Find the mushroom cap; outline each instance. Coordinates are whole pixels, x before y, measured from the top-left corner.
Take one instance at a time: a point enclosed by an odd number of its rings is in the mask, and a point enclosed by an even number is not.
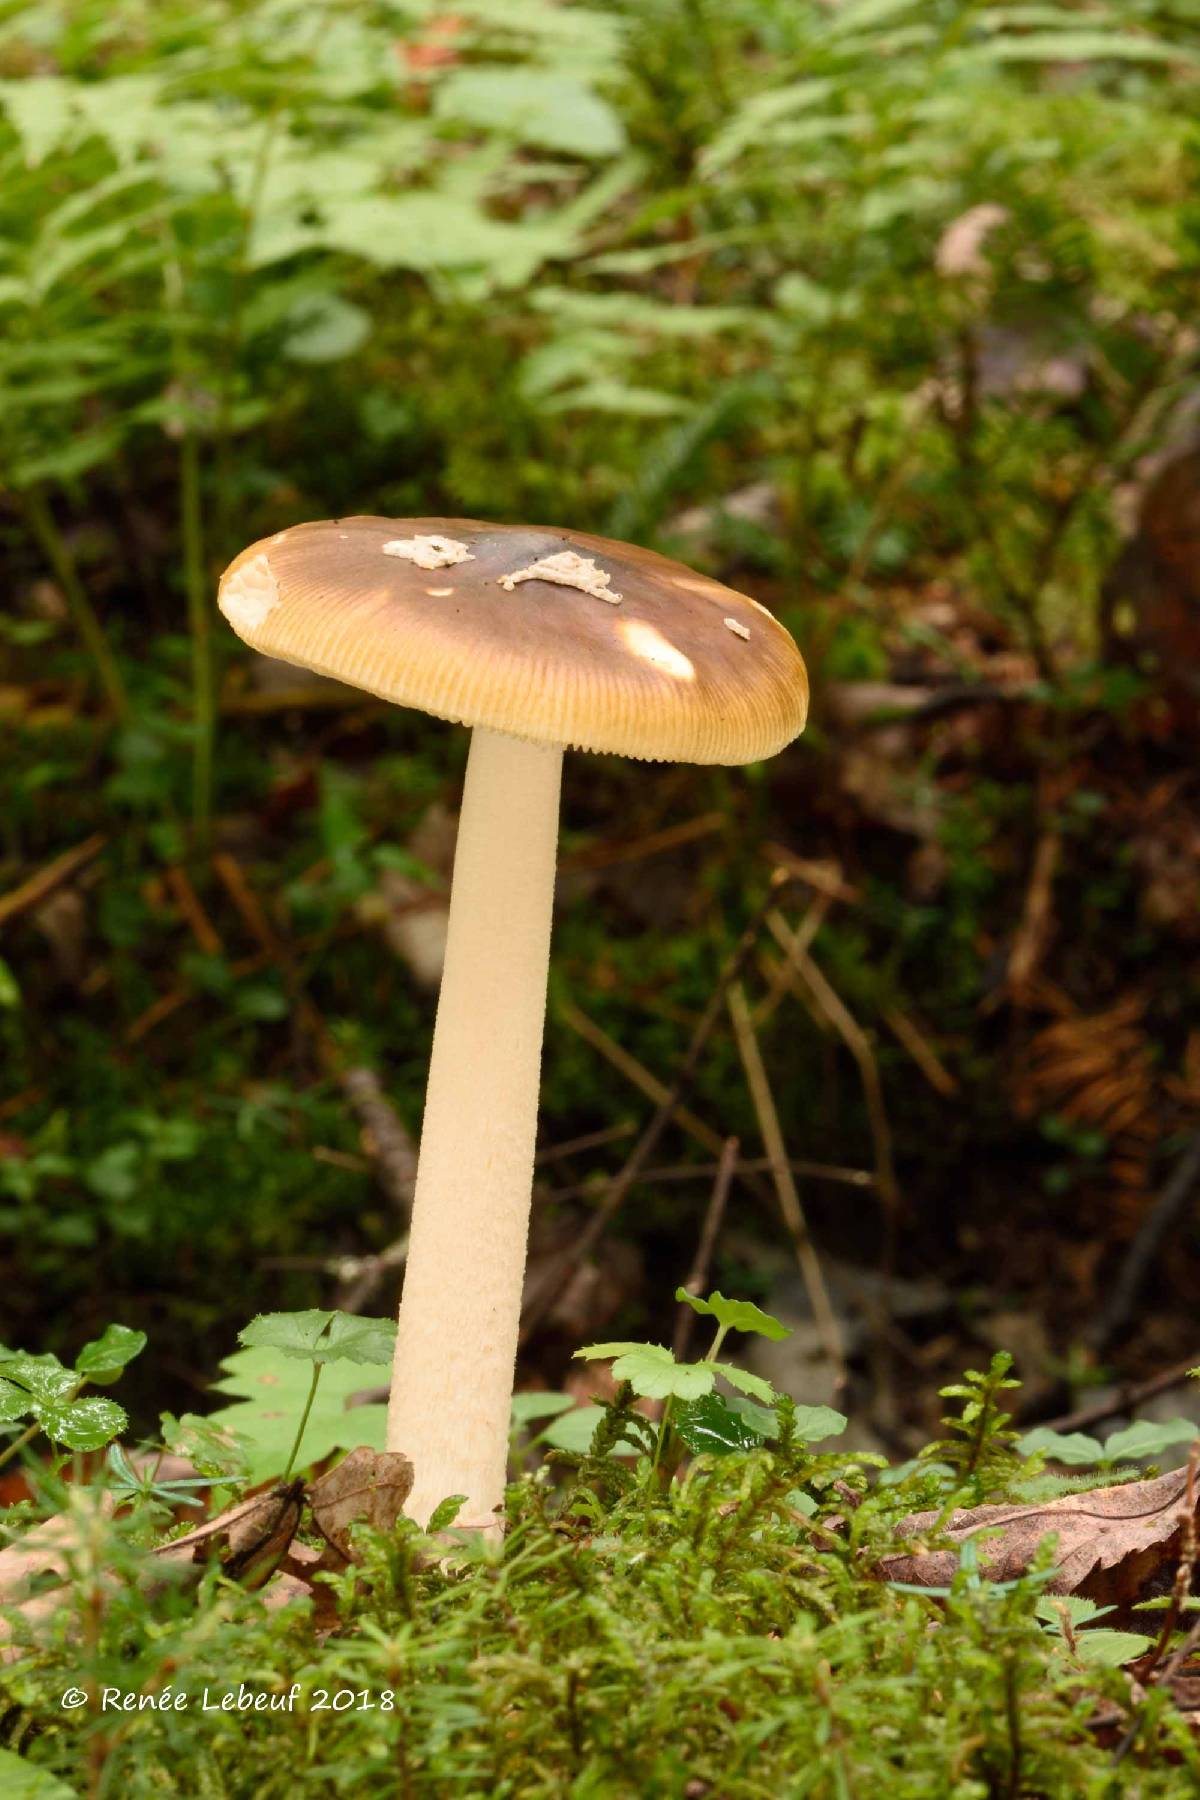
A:
[[[544,743],[652,760],[739,764],[773,755],[803,730],[809,698],[805,666],[790,633],[759,603],[652,551],[588,534],[454,519],[354,517],[298,525],[252,545],[230,564],[221,580],[219,606],[234,630],[257,650],[441,718]]]

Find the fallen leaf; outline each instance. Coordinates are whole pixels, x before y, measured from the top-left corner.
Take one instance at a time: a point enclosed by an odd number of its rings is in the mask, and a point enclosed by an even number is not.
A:
[[[382,1532],[394,1528],[413,1484],[414,1472],[410,1460],[402,1454],[361,1447],[351,1451],[341,1463],[312,1483],[308,1494],[314,1523],[333,1550],[348,1561],[351,1556],[349,1533],[354,1523],[364,1523]]]
[[[298,1480],[265,1494],[255,1495],[197,1529],[158,1548],[153,1554],[160,1562],[199,1566],[216,1556],[224,1573],[248,1588],[259,1588],[270,1578],[289,1549],[299,1524],[304,1496],[304,1483]]]
[[[1185,1520],[1188,1470],[1180,1469],[1154,1479],[1065,1495],[1050,1502],[1023,1506],[990,1505],[955,1512],[944,1527],[944,1535],[959,1545],[982,1532],[999,1533],[981,1544],[980,1571],[993,1581],[1013,1580],[1028,1570],[1041,1543],[1052,1533],[1056,1538],[1056,1572],[1047,1585],[1046,1592],[1084,1595],[1100,1604],[1125,1607],[1137,1600],[1150,1577],[1178,1559]],[[908,1553],[885,1558],[879,1568],[885,1579],[927,1587],[948,1586],[960,1565],[958,1551],[950,1549]],[[932,1511],[911,1515],[898,1526],[898,1536],[918,1540],[936,1530],[940,1514]]]

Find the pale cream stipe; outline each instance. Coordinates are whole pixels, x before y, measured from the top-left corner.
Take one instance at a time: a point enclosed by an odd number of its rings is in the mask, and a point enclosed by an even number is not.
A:
[[[507,1430],[517,1344],[532,1182],[558,830],[562,751],[476,727],[470,751],[454,868],[445,962],[433,1041],[409,1245],[399,1319],[386,1445],[413,1458],[416,1479],[404,1510],[421,1525],[450,1493],[467,1493],[456,1525],[495,1530],[506,1476]]]

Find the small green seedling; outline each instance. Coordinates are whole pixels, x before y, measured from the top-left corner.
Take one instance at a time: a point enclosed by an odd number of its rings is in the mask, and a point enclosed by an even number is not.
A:
[[[702,1316],[714,1319],[717,1329],[706,1357],[698,1363],[678,1363],[670,1349],[656,1344],[616,1342],[586,1346],[575,1354],[584,1359],[614,1358],[612,1373],[617,1382],[628,1382],[636,1396],[666,1401],[652,1459],[654,1467],[670,1474],[684,1451],[724,1455],[753,1449],[777,1435],[776,1392],[767,1380],[716,1358],[731,1329],[777,1341],[790,1335],[790,1329],[749,1301],[728,1299],[716,1291],[703,1300],[680,1286],[675,1297]],[[846,1417],[827,1407],[795,1408],[795,1435],[810,1442],[835,1435],[846,1429]],[[730,1397],[718,1390],[718,1378],[737,1391]]]
[[[170,1506],[202,1506],[202,1501],[196,1490],[208,1490],[223,1483],[221,1476],[201,1476],[158,1479],[156,1462],[139,1469],[132,1465],[120,1445],[115,1443],[109,1446],[107,1457],[110,1490],[120,1503],[158,1501]]]
[[[0,1454],[0,1468],[14,1459],[40,1431],[66,1450],[78,1452],[97,1450],[117,1437],[128,1423],[126,1411],[114,1401],[96,1396],[80,1397],[86,1385],[110,1385],[146,1345],[146,1334],[118,1324],[108,1326],[100,1338],[87,1343],[77,1355],[73,1369],[68,1369],[52,1354],[37,1355],[0,1349],[0,1426],[25,1426]]]
[[[386,1407],[368,1404],[345,1410],[349,1398],[373,1382],[361,1369],[390,1366],[396,1328],[393,1320],[359,1317],[331,1310],[317,1310],[259,1315],[238,1336],[244,1348],[223,1360],[224,1375],[213,1387],[237,1397],[237,1401],[197,1422],[190,1414],[170,1424],[177,1431],[204,1425],[223,1436],[231,1431],[244,1455],[244,1476],[252,1486],[274,1478],[286,1483],[295,1468],[312,1466],[340,1448],[382,1448]]]

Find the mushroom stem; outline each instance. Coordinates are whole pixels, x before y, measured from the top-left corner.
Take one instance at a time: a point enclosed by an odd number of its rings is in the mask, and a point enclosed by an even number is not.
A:
[[[495,1528],[505,1482],[512,1386],[519,1327],[532,1181],[555,871],[562,751],[477,727],[470,748],[454,867],[445,961],[434,1034],[390,1399],[387,1445],[412,1459],[416,1478],[405,1509],[421,1525],[449,1495],[466,1495],[457,1525]]]

